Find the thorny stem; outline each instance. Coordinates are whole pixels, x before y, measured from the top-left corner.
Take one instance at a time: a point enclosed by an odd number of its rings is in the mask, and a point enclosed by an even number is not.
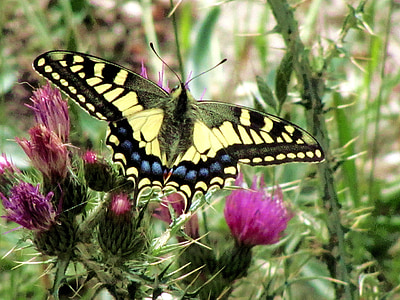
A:
[[[344,287],[340,285],[336,285],[336,297],[339,299],[352,299],[351,285],[347,268],[345,263],[346,255],[344,240],[344,234],[340,217],[340,206],[334,184],[334,174],[330,163],[331,155],[329,145],[329,140],[326,127],[322,101],[321,102],[322,94],[325,89],[324,76],[323,72],[314,73],[299,35],[298,25],[294,17],[292,10],[286,1],[278,0],[268,0],[279,28],[279,31],[282,36],[287,47],[287,51],[292,52],[294,69],[300,88],[301,86],[302,103],[306,108],[307,121],[315,136],[322,146],[326,154],[326,162],[318,164],[318,169],[323,189],[322,196],[325,205],[329,213],[328,225],[330,232],[330,242],[327,248],[331,254],[337,246],[338,252],[337,258],[332,257],[326,261],[332,277],[336,278],[347,283]]]

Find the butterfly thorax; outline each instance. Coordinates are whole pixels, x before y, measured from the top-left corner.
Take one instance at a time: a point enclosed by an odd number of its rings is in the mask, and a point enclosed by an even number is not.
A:
[[[191,145],[190,141],[192,140],[194,119],[194,107],[196,102],[183,83],[171,92],[171,97],[166,104],[164,108],[164,119],[158,136],[161,153],[165,153],[166,159],[166,166],[170,168],[179,160],[179,155],[185,152]]]

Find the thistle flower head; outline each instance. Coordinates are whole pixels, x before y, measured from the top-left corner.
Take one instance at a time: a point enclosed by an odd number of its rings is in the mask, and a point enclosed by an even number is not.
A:
[[[4,207],[7,214],[2,217],[19,224],[28,229],[36,231],[46,231],[55,223],[56,213],[51,202],[51,198],[54,197],[52,191],[45,196],[40,193],[38,184],[36,187],[28,183],[22,182],[10,189],[10,197],[6,198],[1,192],[0,195]]]
[[[39,124],[29,130],[31,140],[22,139],[16,138],[17,143],[20,145],[32,162],[33,166],[42,172],[47,177],[54,181],[65,178],[67,174],[67,168],[69,164],[69,159],[67,147],[57,135],[56,133],[50,130],[42,124]]]
[[[245,189],[239,189],[232,192],[227,198],[224,212],[225,218],[233,236],[239,245],[247,246],[251,247],[257,245],[265,245],[277,243],[282,233],[286,228],[288,222],[293,216],[284,205],[282,191],[278,186],[273,196],[269,195],[266,191],[263,182],[257,190],[257,178],[255,177],[252,185],[251,190]],[[236,180],[236,185],[243,186],[243,176],[241,173]]]
[[[63,143],[67,143],[69,136],[70,124],[70,120],[68,112],[68,106],[66,101],[62,99],[61,94],[59,90],[51,87],[50,83],[47,84],[33,92],[33,96],[30,98],[33,104],[29,107],[34,111],[36,123],[44,125],[48,130],[52,131],[60,138]]]

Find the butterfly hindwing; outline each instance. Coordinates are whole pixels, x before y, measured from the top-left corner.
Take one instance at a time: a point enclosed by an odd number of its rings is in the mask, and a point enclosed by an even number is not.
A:
[[[140,142],[133,138],[134,133],[127,119],[109,123],[109,133],[107,137],[106,144],[112,148],[113,152],[113,161],[121,164],[127,177],[134,181],[137,194],[138,195],[147,188],[157,188],[161,190],[163,186],[163,176],[165,168],[162,164],[160,157],[152,153],[147,145],[143,147]],[[158,153],[156,150],[154,153]]]

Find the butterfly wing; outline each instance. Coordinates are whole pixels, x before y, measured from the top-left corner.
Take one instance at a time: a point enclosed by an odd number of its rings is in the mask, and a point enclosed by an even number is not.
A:
[[[175,188],[188,199],[198,192],[204,193],[215,187],[221,188],[230,180],[236,178],[238,171],[238,163],[253,165],[270,165],[294,162],[319,162],[325,159],[321,146],[311,135],[296,125],[275,116],[259,112],[252,109],[232,104],[208,101],[199,101],[197,105],[197,117],[194,123],[192,145],[181,157],[166,185]]]

